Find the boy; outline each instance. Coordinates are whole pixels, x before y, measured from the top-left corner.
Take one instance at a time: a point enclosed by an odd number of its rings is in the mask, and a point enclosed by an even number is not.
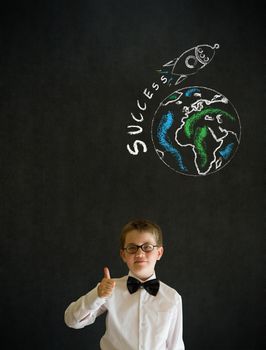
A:
[[[156,263],[163,256],[162,234],[159,226],[147,220],[135,220],[126,224],[122,230],[120,241],[120,256],[127,265],[129,270],[129,275],[118,279],[112,279],[108,268],[104,267],[104,276],[100,283],[88,293],[69,305],[65,312],[65,321],[68,326],[77,329],[93,323],[98,316],[107,310],[106,325],[106,331],[100,342],[101,350],[184,350],[184,344],[182,338],[182,304],[181,297],[176,291],[157,279],[154,270]]]

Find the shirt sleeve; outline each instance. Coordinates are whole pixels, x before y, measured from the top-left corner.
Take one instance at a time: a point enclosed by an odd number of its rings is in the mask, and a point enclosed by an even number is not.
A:
[[[167,342],[167,349],[172,350],[184,350],[185,348],[183,340],[183,323],[182,304],[182,300],[180,295],[178,293],[178,296],[176,302],[176,307],[173,316],[173,321],[171,324],[171,328],[170,328],[168,337]]]
[[[82,328],[85,326],[92,324],[99,315],[106,311],[105,302],[106,304],[106,298],[102,298],[98,297],[97,286],[95,288],[85,295],[80,297],[79,299],[73,302],[69,305],[65,311],[64,319],[67,326],[77,329]]]

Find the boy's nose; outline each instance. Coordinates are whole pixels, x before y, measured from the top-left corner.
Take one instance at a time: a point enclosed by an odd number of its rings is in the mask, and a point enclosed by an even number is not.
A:
[[[137,256],[142,256],[144,253],[142,249],[140,248],[142,247],[138,247],[138,249],[136,253],[134,254]]]

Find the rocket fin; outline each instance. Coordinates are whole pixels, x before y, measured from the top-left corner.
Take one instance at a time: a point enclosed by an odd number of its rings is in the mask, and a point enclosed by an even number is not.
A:
[[[182,75],[178,77],[175,83],[175,85],[178,85],[179,84],[187,78],[187,75]]]
[[[174,65],[176,61],[176,59],[172,60],[167,63],[162,66],[164,67],[170,67],[174,66]]]

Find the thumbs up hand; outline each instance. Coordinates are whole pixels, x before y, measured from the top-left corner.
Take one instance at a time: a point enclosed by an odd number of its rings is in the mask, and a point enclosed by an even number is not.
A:
[[[112,293],[115,286],[115,281],[111,279],[109,270],[106,266],[104,269],[104,276],[98,287],[97,291],[99,297],[104,298],[111,296]]]

